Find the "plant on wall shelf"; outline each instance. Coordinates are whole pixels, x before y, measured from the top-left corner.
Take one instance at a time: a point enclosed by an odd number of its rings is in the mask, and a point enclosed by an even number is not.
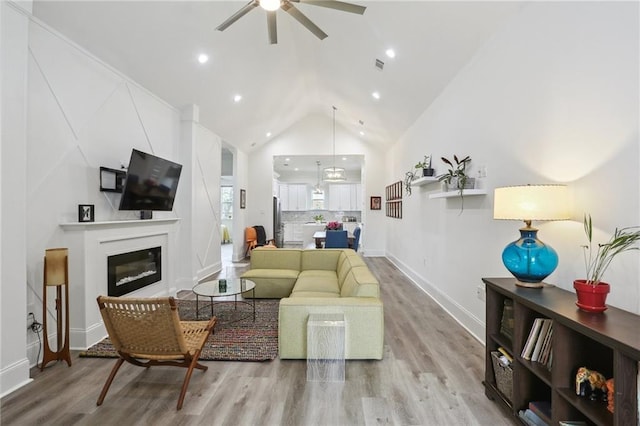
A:
[[[431,156],[425,154],[423,160],[416,163],[413,169],[405,173],[404,185],[407,195],[411,195],[412,191],[412,182],[417,179],[421,177],[429,176],[433,176],[434,171],[431,167]]]
[[[467,167],[471,161],[471,157],[467,156],[461,159],[455,154],[452,161],[445,157],[441,157],[441,160],[449,167],[446,173],[441,174],[437,177],[440,182],[445,182],[448,188],[454,187],[458,190],[461,198],[461,213],[464,209],[464,196],[463,192],[466,186],[473,186],[475,179],[468,176],[466,172]]]
[[[437,177],[440,182],[445,182],[449,186],[453,186],[459,190],[461,197],[463,190],[471,178],[466,174],[466,169],[471,160],[470,156],[459,159],[457,155],[453,155],[453,162],[445,157],[441,157],[441,160],[449,167],[446,173],[441,174]]]

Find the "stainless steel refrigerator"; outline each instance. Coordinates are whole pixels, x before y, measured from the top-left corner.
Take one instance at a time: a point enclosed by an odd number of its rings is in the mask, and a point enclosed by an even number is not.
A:
[[[283,247],[284,233],[284,224],[282,223],[281,208],[280,202],[278,197],[273,196],[273,230],[275,242],[277,247]]]

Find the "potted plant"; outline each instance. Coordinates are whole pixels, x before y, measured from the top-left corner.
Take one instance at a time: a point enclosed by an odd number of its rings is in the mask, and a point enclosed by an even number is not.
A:
[[[423,161],[419,162],[414,166],[415,172],[416,177],[422,176],[423,177],[429,177],[434,175],[435,170],[431,166],[431,156],[425,155]]]
[[[610,285],[600,280],[613,259],[618,255],[627,251],[639,249],[637,245],[640,240],[640,227],[634,227],[616,228],[609,241],[603,244],[596,244],[592,242],[593,234],[592,217],[585,214],[583,224],[588,243],[583,246],[586,272],[586,279],[573,280],[578,300],[576,304],[580,309],[589,312],[602,312],[607,309],[605,303],[606,297],[610,290]]]
[[[435,171],[431,166],[431,156],[425,155],[423,161],[419,161],[414,167],[413,169],[405,173],[404,184],[405,190],[407,195],[411,195],[412,191],[412,182],[417,179],[421,177],[426,177],[433,176]]]
[[[321,223],[324,219],[322,214],[319,214],[314,216],[314,219],[318,224]]]
[[[470,155],[460,159],[455,154],[452,161],[445,157],[441,157],[441,160],[449,167],[446,173],[439,175],[437,179],[441,182],[445,182],[450,189],[452,187],[459,190],[461,197],[462,195],[463,189],[473,188],[476,179],[469,177],[466,173],[466,169],[471,160]]]

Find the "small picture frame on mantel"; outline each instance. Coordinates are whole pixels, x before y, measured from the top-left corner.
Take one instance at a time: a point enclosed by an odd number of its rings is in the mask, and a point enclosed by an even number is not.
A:
[[[79,204],[78,207],[78,222],[95,222],[95,206],[92,204]]]

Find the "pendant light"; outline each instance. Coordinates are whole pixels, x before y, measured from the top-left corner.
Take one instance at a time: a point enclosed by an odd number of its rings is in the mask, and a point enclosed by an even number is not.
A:
[[[313,194],[318,195],[322,195],[323,193],[320,183],[320,166],[321,164],[319,160],[316,161],[317,165],[317,183],[315,187],[314,186]]]
[[[335,162],[335,138],[336,118],[335,120],[336,107],[332,105],[333,113],[333,167],[329,167],[324,169],[324,181],[331,182],[339,182],[346,181],[345,170],[346,169],[342,168],[336,167]]]

